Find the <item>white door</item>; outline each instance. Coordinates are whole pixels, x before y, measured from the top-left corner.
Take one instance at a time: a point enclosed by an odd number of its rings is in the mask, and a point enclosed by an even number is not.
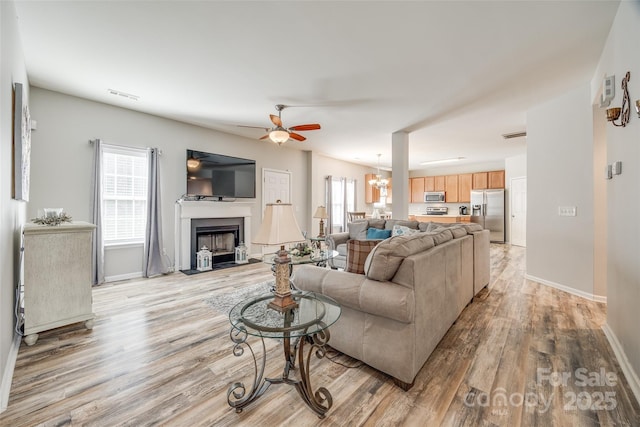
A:
[[[263,168],[262,205],[262,211],[261,218],[264,219],[264,211],[268,203],[275,203],[279,200],[283,203],[291,203],[291,172],[271,169]],[[274,253],[280,248],[276,246],[264,246],[262,250],[262,254]]]
[[[510,194],[511,204],[510,208],[511,212],[511,244],[526,247],[526,216],[527,200],[526,177],[519,177],[517,178],[512,178],[510,186],[511,186]]]

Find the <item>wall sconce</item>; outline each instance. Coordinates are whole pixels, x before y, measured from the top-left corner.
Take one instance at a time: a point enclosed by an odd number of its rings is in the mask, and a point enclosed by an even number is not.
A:
[[[627,87],[628,82],[630,79],[630,72],[627,72],[625,76],[622,80],[621,86],[623,91],[623,100],[621,108],[611,108],[606,110],[607,116],[607,120],[611,122],[614,126],[618,126],[625,127],[629,121],[630,117],[630,104],[629,95]],[[620,122],[619,124],[614,121],[620,118]],[[638,109],[638,102],[636,102],[636,109]]]

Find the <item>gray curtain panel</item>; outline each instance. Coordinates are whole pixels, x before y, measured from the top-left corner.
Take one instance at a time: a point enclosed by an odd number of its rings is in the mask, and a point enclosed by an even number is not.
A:
[[[99,138],[93,141],[94,148],[93,163],[91,214],[93,223],[96,227],[92,244],[92,282],[95,286],[105,282],[104,268],[104,249],[102,227],[102,156],[102,142]]]
[[[334,234],[333,226],[333,222],[332,220],[333,216],[332,197],[333,197],[332,190],[332,176],[327,176],[325,179],[326,200],[325,203],[328,218],[326,222],[325,228],[326,228],[325,234],[327,235]]]
[[[163,255],[162,223],[161,218],[161,209],[159,173],[158,148],[151,148],[148,155],[149,161],[149,169],[147,211],[146,232],[144,249],[143,270],[143,277],[149,277],[161,274],[165,274],[169,272],[168,264]]]

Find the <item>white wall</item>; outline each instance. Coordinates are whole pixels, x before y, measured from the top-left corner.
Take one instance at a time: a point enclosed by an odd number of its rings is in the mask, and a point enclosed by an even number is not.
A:
[[[29,104],[29,88],[19,34],[16,21],[14,3],[9,1],[0,1],[0,8],[0,382],[0,412],[6,408],[17,347],[19,341],[14,341],[14,294],[19,277],[19,249],[21,228],[25,221],[25,202],[12,200],[12,87],[15,82],[24,84],[25,93],[24,104]]]
[[[527,117],[527,199],[527,274],[532,279],[588,297],[593,297],[593,258],[594,242],[593,219],[593,134],[590,86],[585,82],[572,91],[536,107],[529,111]],[[558,215],[558,206],[577,206],[577,217],[562,217]]]
[[[262,220],[261,203],[262,182],[260,178],[264,167],[292,171],[292,199],[300,226],[304,228],[310,216],[306,194],[307,182],[306,154],[302,151],[261,141],[244,138],[171,120],[86,100],[34,87],[31,94],[32,116],[38,123],[38,130],[32,135],[32,197],[28,207],[28,218],[36,217],[38,210],[45,207],[62,207],[76,220],[90,221],[90,190],[93,146],[88,143],[90,139],[100,138],[106,143],[139,147],[157,147],[164,153],[160,156],[164,245],[170,258],[174,262],[174,202],[186,192],[186,179],[185,162],[186,148],[247,158],[256,159],[256,199],[252,211],[252,234],[256,232]],[[142,247],[131,249],[113,249],[105,252],[105,275],[109,277],[123,277],[140,272],[142,263]],[[251,253],[260,253],[259,249],[250,248]]]
[[[607,224],[607,324],[605,328],[627,378],[632,385],[637,399],[640,400],[640,334],[637,329],[640,324],[640,242],[640,227],[637,215],[640,210],[640,120],[634,110],[635,101],[640,98],[640,7],[639,1],[622,1],[592,82],[592,94],[596,94],[604,75],[616,75],[616,95],[611,106],[621,107],[622,101],[620,83],[625,73],[630,72],[629,90],[632,104],[630,123],[624,128],[606,124],[607,162],[611,163],[617,160],[622,161],[622,174],[606,182]],[[599,113],[605,115],[604,109]]]

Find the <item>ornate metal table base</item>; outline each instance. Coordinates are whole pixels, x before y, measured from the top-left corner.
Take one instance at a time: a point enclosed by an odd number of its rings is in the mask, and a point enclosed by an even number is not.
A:
[[[230,386],[227,394],[228,404],[235,409],[238,413],[265,393],[271,384],[286,384],[295,386],[296,390],[308,407],[314,411],[320,418],[324,418],[325,414],[331,407],[333,402],[330,392],[325,387],[320,387],[314,393],[310,378],[310,363],[312,354],[319,358],[323,358],[326,353],[326,345],[329,339],[329,332],[326,328],[315,333],[295,338],[293,348],[289,337],[283,338],[283,346],[285,362],[282,378],[263,378],[266,361],[266,349],[263,336],[260,337],[262,348],[262,356],[260,360],[260,366],[255,352],[247,341],[248,335],[246,328],[231,327],[230,338],[235,344],[233,348],[233,354],[238,357],[243,355],[246,347],[251,353],[254,363],[254,379],[249,391],[243,383],[235,382]],[[299,371],[299,379],[290,378],[290,371],[295,369],[296,363],[296,352]],[[309,347],[305,355],[305,343],[308,339]],[[291,311],[284,316],[294,316]]]

